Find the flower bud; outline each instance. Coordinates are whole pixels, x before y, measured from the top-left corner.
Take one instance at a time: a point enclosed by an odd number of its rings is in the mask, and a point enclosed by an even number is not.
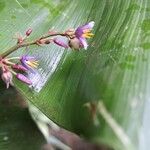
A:
[[[44,44],[45,44],[45,40],[44,39],[40,39],[36,41],[36,43],[39,47],[40,46]]]
[[[45,40],[44,44],[45,43],[46,44],[50,44],[51,42],[51,40]]]
[[[6,83],[6,87],[8,90],[9,86],[9,85],[13,85],[12,81],[13,77],[12,73],[9,71],[7,70],[3,72],[1,76],[2,80]]]
[[[19,64],[16,64],[12,66],[12,68],[18,70],[23,71],[27,71],[28,69],[23,66]]]
[[[82,47],[81,46],[80,42],[78,38],[72,38],[74,39],[70,39],[69,42],[69,46],[74,49],[78,50]]]
[[[32,29],[30,27],[26,32],[26,36],[28,36],[32,33]]]
[[[27,77],[22,74],[19,73],[16,75],[17,79],[18,79],[23,82],[29,85],[33,84],[32,83]]]
[[[67,48],[68,48],[68,45],[66,44],[62,41],[57,38],[53,38],[55,39],[53,40],[55,44],[56,44],[62,47]]]
[[[49,35],[56,34],[57,34],[57,32],[52,30],[49,30],[48,33]]]
[[[18,37],[18,44],[22,44],[24,40],[22,37]]]

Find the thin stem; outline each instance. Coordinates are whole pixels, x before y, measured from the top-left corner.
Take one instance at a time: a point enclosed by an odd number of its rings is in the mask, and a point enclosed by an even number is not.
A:
[[[118,138],[127,149],[129,148],[133,148],[132,142],[131,141],[127,134],[126,134],[124,130],[116,121],[111,115],[106,108],[103,102],[101,100],[98,104],[98,111],[100,115],[101,113],[101,115],[105,120],[106,122],[111,128],[114,132]]]
[[[49,33],[51,34],[44,35],[39,39],[45,39],[52,36],[60,36],[58,35],[62,36],[66,36],[66,34],[64,33]]]
[[[19,57],[10,57],[12,58],[7,58],[8,62],[10,60],[17,60],[21,58]]]
[[[13,52],[19,49],[20,48],[29,46],[33,45],[37,45],[37,42],[43,39],[47,39],[49,37],[54,36],[58,36],[58,35],[62,36],[66,36],[66,34],[64,33],[49,33],[49,34],[41,36],[41,37],[37,39],[30,42],[28,42],[20,44],[16,44],[15,46],[11,47],[7,50],[5,51],[7,52],[2,53],[0,56],[3,58],[7,56]]]
[[[9,68],[9,71],[15,75],[17,75],[17,73],[13,71],[13,70]]]
[[[8,65],[14,65],[16,64],[7,60],[4,62]]]
[[[13,52],[17,50],[22,47],[27,47],[27,46],[36,44],[36,42],[34,41],[25,43],[21,44],[18,44],[10,48],[5,52],[1,54],[2,59],[3,58],[7,56]]]

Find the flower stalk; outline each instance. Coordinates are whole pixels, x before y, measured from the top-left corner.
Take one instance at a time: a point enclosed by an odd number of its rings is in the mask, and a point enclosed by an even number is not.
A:
[[[16,45],[15,45],[11,47],[5,52],[1,54],[0,55],[0,63],[1,79],[6,83],[6,87],[9,88],[9,85],[13,85],[13,78],[14,76],[19,80],[29,85],[33,84],[32,83],[24,73],[32,72],[32,74],[36,68],[37,70],[38,64],[38,60],[33,56],[29,56],[25,55],[18,57],[12,57],[8,58],[8,55],[21,48],[25,47],[29,47],[33,45],[41,46],[53,43],[54,44],[58,46],[60,46],[66,49],[70,47],[71,48],[77,50],[81,48],[87,49],[88,45],[86,39],[86,38],[90,38],[94,36],[91,32],[91,31],[94,25],[93,21],[79,27],[75,30],[76,29],[69,29],[64,32],[60,32],[50,31],[47,34],[40,37],[32,41],[29,41],[28,39],[32,32],[32,29],[30,28],[26,31],[24,36],[18,35]],[[56,37],[58,36],[65,37],[68,39],[68,43],[66,43],[62,40]],[[25,72],[21,73],[18,71]]]
[[[12,47],[11,47],[7,50],[5,51],[7,52],[5,52],[0,55],[2,58],[6,57],[12,53],[20,48],[25,47],[27,47],[33,45],[38,45],[38,41],[45,40],[50,37],[53,36],[59,36],[57,35],[63,36],[67,36],[63,33],[50,33],[48,34],[43,36],[37,39],[32,41],[19,43],[17,41],[17,44]]]

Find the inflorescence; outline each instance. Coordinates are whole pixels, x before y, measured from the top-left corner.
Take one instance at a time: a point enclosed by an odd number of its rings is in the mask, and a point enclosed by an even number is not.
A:
[[[19,57],[8,57],[8,55],[22,47],[28,47],[32,45],[36,45],[41,46],[47,44],[53,43],[66,49],[70,47],[71,48],[77,50],[81,48],[87,49],[88,45],[86,39],[94,36],[93,32],[92,34],[91,32],[94,26],[94,22],[92,21],[80,27],[79,26],[76,30],[74,29],[69,29],[63,33],[56,32],[52,31],[49,31],[48,33],[33,41],[28,41],[28,37],[30,36],[32,32],[31,28],[26,31],[25,36],[18,35],[17,40],[17,44],[14,46],[10,48],[4,53],[3,52],[0,56],[0,67],[1,79],[5,82],[7,89],[11,85],[13,85],[13,78],[14,76],[19,80],[28,85],[32,85],[32,83],[30,79],[26,76],[27,72],[33,72],[34,74],[34,70],[38,67],[39,64],[37,59],[33,56],[24,55]],[[58,36],[63,36],[67,38],[68,39],[68,43],[67,43],[63,41],[56,37]]]

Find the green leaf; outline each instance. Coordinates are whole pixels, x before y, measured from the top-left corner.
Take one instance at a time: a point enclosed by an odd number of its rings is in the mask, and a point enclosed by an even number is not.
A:
[[[16,91],[11,88],[8,90],[7,91],[3,88],[1,87],[1,91],[3,89],[3,93],[4,94],[0,93],[0,139],[0,149],[3,150],[27,150],[25,149],[31,150],[35,149],[40,150],[40,149],[45,142],[43,137],[39,130],[37,128],[35,124],[31,118],[27,109],[28,108],[23,108],[24,104],[22,99],[21,98],[16,92]],[[13,96],[13,100],[12,98]]]
[[[17,81],[17,89],[29,100],[51,119],[60,125],[81,135],[89,139],[96,141],[102,141],[118,149],[131,149],[131,145],[136,149],[143,147],[143,136],[150,137],[145,131],[149,123],[144,119],[144,123],[142,127],[142,122],[145,117],[148,109],[147,105],[149,98],[149,64],[150,50],[149,46],[150,26],[150,4],[148,0],[113,0],[92,0],[70,0],[59,1],[33,0],[28,1],[22,0],[15,0],[10,3],[5,1],[1,2],[0,7],[2,7],[0,15],[1,27],[1,49],[4,51],[16,42],[10,38],[18,31],[23,32],[30,26],[34,29],[31,39],[36,38],[37,36],[47,32],[49,28],[61,31],[83,24],[94,19],[96,25],[94,29],[95,37],[89,41],[90,45],[87,51],[82,50],[78,52],[71,50],[65,50],[54,45],[39,47],[32,47],[27,52],[24,48],[19,52],[12,55],[27,53],[37,56],[40,61],[40,65],[37,75],[31,76],[35,86],[31,89]],[[92,116],[86,104],[89,103],[95,103],[95,101],[103,102],[98,108],[96,115],[93,120]],[[144,114],[142,112],[146,109]],[[120,129],[122,134],[119,133]],[[144,138],[144,141],[148,141]]]

